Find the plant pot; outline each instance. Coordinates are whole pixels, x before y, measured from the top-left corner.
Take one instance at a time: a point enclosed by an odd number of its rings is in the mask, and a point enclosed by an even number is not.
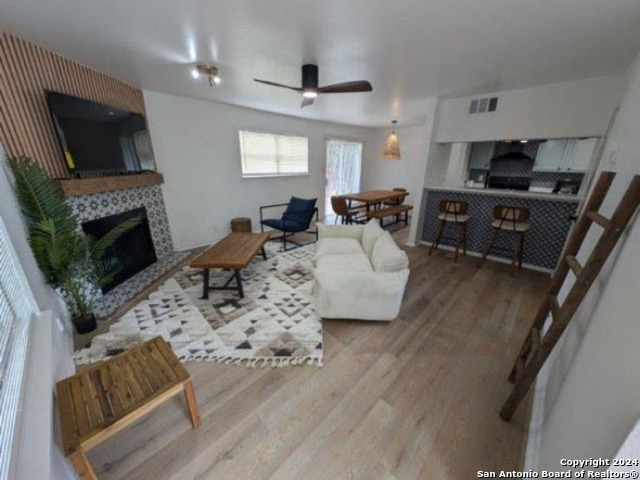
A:
[[[74,318],[73,322],[75,329],[78,334],[83,334],[88,333],[96,329],[97,327],[96,317],[93,314],[91,317],[85,318]]]

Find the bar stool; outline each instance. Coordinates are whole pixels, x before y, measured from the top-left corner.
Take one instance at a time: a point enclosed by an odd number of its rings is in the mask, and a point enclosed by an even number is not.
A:
[[[516,269],[516,259],[518,263],[518,268],[522,268],[522,262],[525,234],[529,227],[528,221],[530,214],[529,208],[504,205],[496,205],[493,210],[493,220],[491,224],[492,231],[485,251],[483,257],[483,263],[492,248],[497,235],[499,231],[509,231],[514,233],[514,243],[512,257],[512,270]]]
[[[466,255],[467,243],[467,223],[469,217],[466,213],[468,209],[468,203],[463,201],[445,200],[439,201],[439,212],[438,216],[439,224],[435,239],[430,248],[429,255],[436,249],[441,239],[445,226],[449,222],[457,225],[458,232],[454,258],[454,262],[457,262],[458,252],[461,246],[463,249],[463,254]]]

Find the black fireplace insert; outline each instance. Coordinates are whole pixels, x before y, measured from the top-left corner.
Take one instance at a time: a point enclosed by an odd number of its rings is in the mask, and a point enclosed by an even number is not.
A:
[[[95,238],[100,238],[122,222],[131,218],[140,217],[141,222],[122,236],[106,251],[105,260],[115,259],[120,268],[113,280],[102,288],[102,292],[106,293],[145,268],[157,261],[145,207],[136,209],[86,222],[82,224],[82,228],[85,233],[91,235]]]

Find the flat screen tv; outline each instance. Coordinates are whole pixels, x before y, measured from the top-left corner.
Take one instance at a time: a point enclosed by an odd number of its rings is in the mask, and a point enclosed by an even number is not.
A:
[[[117,174],[150,170],[154,168],[153,152],[144,116],[88,100],[47,90],[46,97],[66,164],[71,172],[80,176],[84,173],[98,173]]]

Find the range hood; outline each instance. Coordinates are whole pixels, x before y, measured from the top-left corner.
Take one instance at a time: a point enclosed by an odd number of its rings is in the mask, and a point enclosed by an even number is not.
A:
[[[490,169],[487,180],[487,187],[490,188],[516,190],[528,190],[531,182],[531,173],[536,160],[522,151],[522,144],[512,144],[508,146],[509,150],[494,157],[490,161]]]
[[[514,161],[518,161],[529,162],[532,166],[535,161],[532,157],[522,152],[518,151],[512,151],[500,155],[495,157],[490,160],[491,163],[496,162],[509,160]]]

